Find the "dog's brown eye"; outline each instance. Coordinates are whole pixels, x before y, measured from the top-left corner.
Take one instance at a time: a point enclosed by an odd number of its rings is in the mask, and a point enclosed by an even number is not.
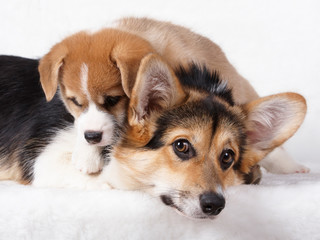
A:
[[[192,146],[190,142],[188,140],[184,139],[178,139],[171,145],[173,145],[173,149],[176,155],[183,160],[188,160],[193,157],[195,156],[195,151]]]
[[[80,107],[84,106],[78,102],[75,97],[70,97],[72,98],[68,98],[68,100],[72,101],[76,106]]]
[[[103,107],[104,105],[104,108],[108,110],[109,108],[114,106],[120,101],[121,97],[122,96],[107,96],[106,98],[105,96]]]
[[[189,143],[185,141],[178,141],[176,144],[176,149],[180,152],[186,153],[189,149]]]
[[[224,170],[228,169],[231,165],[233,163],[235,154],[234,153],[231,149],[227,149],[223,150],[223,151],[220,156],[220,160],[221,168]]]

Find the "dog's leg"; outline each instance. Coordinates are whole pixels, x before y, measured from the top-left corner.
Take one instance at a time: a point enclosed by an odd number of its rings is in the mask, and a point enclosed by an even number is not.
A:
[[[86,174],[90,174],[99,172],[102,168],[104,164],[104,162],[102,154],[103,147],[88,144],[84,139],[77,136],[76,143],[75,147],[72,154],[72,162],[77,169]]]
[[[244,176],[244,180],[245,182],[243,183],[248,184],[252,184],[256,185],[260,183],[262,176],[262,172],[261,174],[260,166],[258,165],[256,165],[252,167],[249,173]]]
[[[279,147],[274,150],[269,154],[262,160],[260,161],[259,165],[263,167],[268,171],[274,173],[286,174],[295,173],[307,173],[311,170],[310,169],[303,165],[296,163],[283,147]]]

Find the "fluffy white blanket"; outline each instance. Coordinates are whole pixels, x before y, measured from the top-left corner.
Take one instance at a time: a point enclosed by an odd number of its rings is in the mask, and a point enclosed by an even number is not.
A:
[[[12,182],[0,182],[0,239],[78,239],[190,239],[298,239],[320,239],[320,172],[305,174],[279,175],[265,174],[260,186],[244,185],[230,188],[227,193],[227,206],[215,220],[192,220],[178,214],[171,208],[163,205],[159,200],[138,192],[128,192],[115,190],[97,191],[85,191],[66,189],[59,189],[37,188],[19,185]]]

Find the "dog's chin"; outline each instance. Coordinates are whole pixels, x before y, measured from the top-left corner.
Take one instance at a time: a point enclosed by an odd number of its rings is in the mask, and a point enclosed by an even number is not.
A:
[[[173,202],[173,201],[169,196],[165,195],[161,195],[160,197],[162,201],[165,205],[169,206],[175,209],[175,210],[178,214],[193,220],[216,219],[215,218],[217,217],[215,216],[204,214],[201,210],[199,205],[199,209],[195,208],[193,209],[189,207],[178,206],[177,204]],[[188,211],[186,210],[187,208],[188,210]]]

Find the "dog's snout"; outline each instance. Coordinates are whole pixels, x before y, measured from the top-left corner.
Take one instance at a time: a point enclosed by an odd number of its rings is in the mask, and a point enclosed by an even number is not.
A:
[[[103,133],[99,131],[86,131],[84,134],[84,136],[87,142],[91,144],[96,144],[100,142],[101,142],[102,136]]]
[[[203,212],[204,213],[208,215],[217,215],[222,211],[225,206],[225,200],[223,196],[212,192],[208,192],[201,195],[200,196],[200,205]]]

